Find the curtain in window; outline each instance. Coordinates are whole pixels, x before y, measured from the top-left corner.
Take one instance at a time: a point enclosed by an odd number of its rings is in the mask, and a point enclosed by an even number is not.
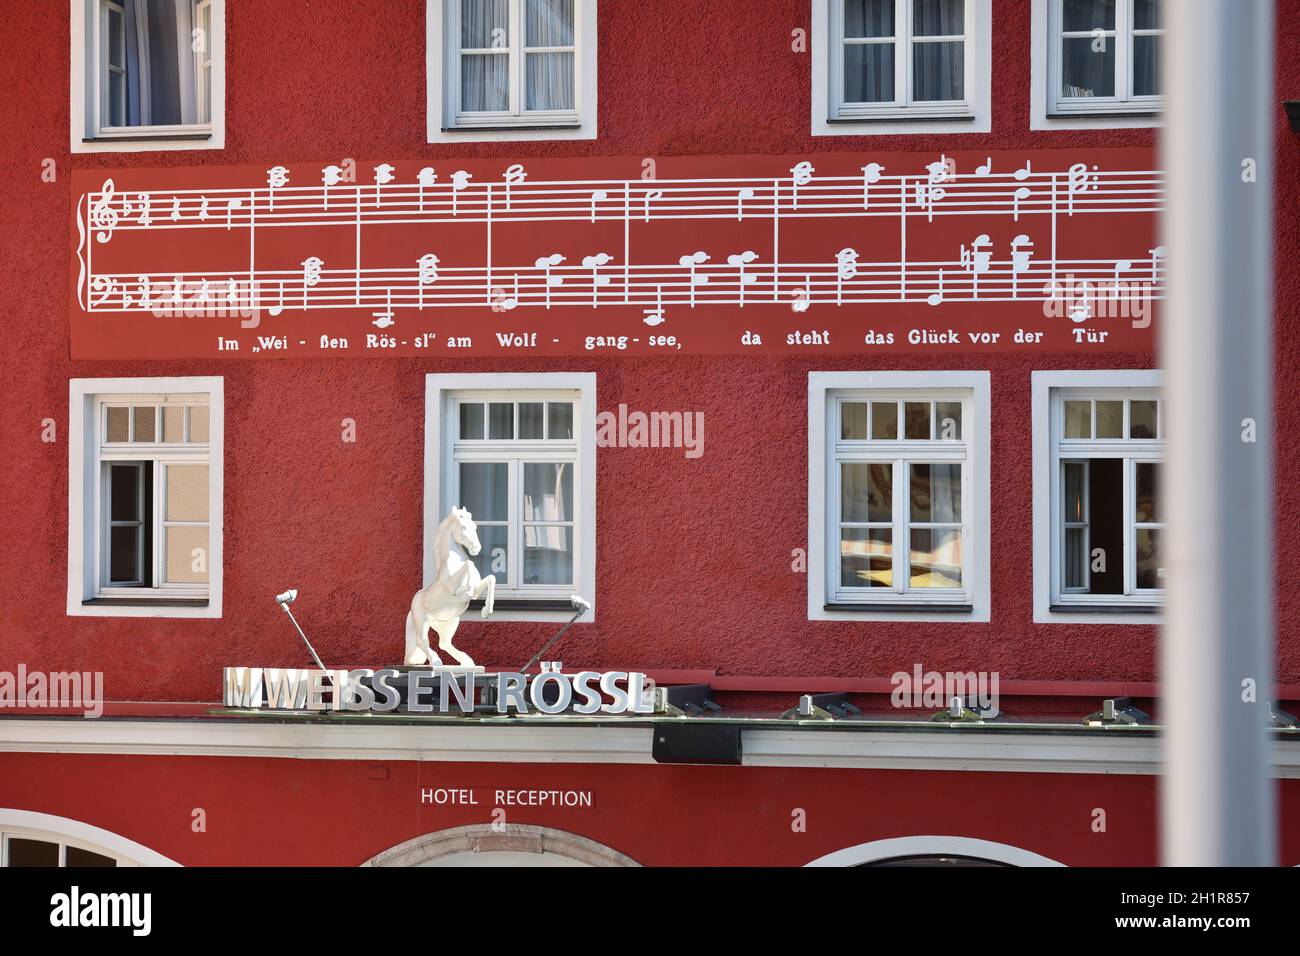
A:
[[[122,0],[124,11],[127,92],[125,126],[194,124],[198,121],[195,64],[192,48],[192,32],[194,28],[194,0]]]
[[[574,110],[574,0],[524,0],[526,7],[525,21],[527,110]],[[528,52],[541,47],[542,52]]]
[[[918,102],[960,100],[964,99],[964,41],[925,41],[924,37],[960,36],[965,33],[964,16],[964,0],[913,0],[913,89],[913,99]]]
[[[460,47],[462,51],[460,58],[461,80],[461,110],[467,112],[505,111],[509,109],[509,0],[460,0]]]

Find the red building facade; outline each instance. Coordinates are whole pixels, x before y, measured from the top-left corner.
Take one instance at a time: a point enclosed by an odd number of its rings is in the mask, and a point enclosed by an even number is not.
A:
[[[1067,174],[1074,162],[1157,172],[1158,89],[1148,73],[1160,26],[1153,5],[959,0],[955,5],[572,1],[533,24],[531,4],[500,5],[505,46],[455,46],[498,22],[422,0],[382,5],[207,0],[184,12],[208,42],[180,87],[196,111],[171,124],[155,89],[150,134],[130,91],[135,61],[97,47],[156,14],[76,1],[15,11],[7,154],[10,316],[3,339],[11,466],[4,470],[6,592],[0,671],[102,672],[107,708],[99,720],[70,720],[30,707],[0,714],[0,834],[93,848],[124,861],[199,864],[427,862],[474,848],[593,862],[797,865],[931,855],[1013,863],[1152,864],[1157,746],[1151,727],[1086,727],[1105,698],[1131,697],[1158,722],[1159,514],[1144,490],[1161,442],[1155,327],[1115,320],[1110,341],[1077,341],[1041,301],[774,306],[752,319],[769,348],[746,349],[741,308],[718,301],[699,319],[678,299],[657,329],[630,312],[448,309],[438,328],[476,340],[468,351],[251,354],[257,335],[225,324],[242,349],[228,354],[151,316],[100,324],[77,298],[79,200],[110,179],[134,189],[262,188],[233,170],[355,168],[359,184],[388,162],[408,188],[421,167],[503,180],[513,163],[558,180],[783,177],[800,161],[846,178],[867,164],[922,178],[931,162],[955,161],[950,199],[986,160],[1014,196],[1013,168]],[[554,603],[572,590],[595,604],[552,655],[583,670],[643,670],[661,685],[704,684],[722,709],[696,721],[743,717],[740,767],[659,764],[652,756],[656,720],[358,722],[217,716],[225,666],[303,667],[304,650],[272,599],[285,586],[302,590],[295,611],[324,662],[357,667],[397,663],[410,596],[430,581],[434,530],[450,504],[496,501],[473,481],[506,481],[502,502],[551,458],[497,448],[463,459],[439,422],[461,423],[460,441],[493,438],[465,430],[474,391],[486,410],[511,405],[519,439],[534,405],[574,403],[573,490],[560,512],[501,515],[501,541],[563,540],[559,567],[505,545],[499,613],[466,618],[456,642],[489,670],[518,668],[570,616]],[[114,562],[94,511],[96,401],[158,409],[133,429],[177,427],[208,455],[157,453],[144,473],[162,529],[140,562],[176,586],[171,602],[140,603],[91,569],[95,550]],[[1300,701],[1300,604],[1295,595],[1297,423],[1276,415],[1277,684],[1282,710]],[[978,727],[929,726],[930,702],[893,709],[891,674],[996,673],[1002,716]],[[1276,409],[1296,403],[1296,210],[1284,200],[1277,209]],[[1094,225],[1092,258],[1159,284],[1155,213]],[[1280,103],[1298,96],[1300,37],[1282,2],[1277,23],[1276,182],[1295,181],[1300,155]],[[1280,862],[1300,863],[1296,745],[1279,730]],[[694,446],[641,447],[617,426],[621,408],[698,421]],[[841,693],[878,722],[778,720],[808,693]],[[912,437],[909,406],[923,404],[929,442],[955,414],[951,446],[873,453],[847,441]],[[367,304],[356,317],[304,309],[302,342],[370,328]],[[604,350],[581,344],[607,326],[613,335],[680,335],[687,348]],[[494,345],[496,331],[573,335],[532,355]],[[193,515],[169,511],[186,467],[206,468]],[[1088,472],[1090,519],[1069,520],[1070,462]],[[971,223],[951,232],[949,282],[963,282],[959,254],[990,230]],[[568,225],[521,227],[516,244],[543,256]],[[165,535],[205,552],[205,570],[174,568]],[[925,515],[887,482],[917,481],[927,468]],[[1113,541],[1123,579],[1098,571],[1092,545]],[[909,330],[956,330],[958,342],[908,342]],[[710,242],[709,223],[678,226],[682,243]],[[179,232],[151,252],[159,263],[190,239]],[[311,836],[322,822],[348,838],[324,845]],[[1138,517],[1109,517],[1108,488]],[[869,330],[895,330],[895,348],[870,345]],[[1047,344],[1013,341],[1016,330],[1043,328]],[[1083,64],[1095,30],[1112,49]],[[995,261],[1019,225],[997,225]],[[498,477],[464,465],[516,461]],[[996,345],[968,338],[984,328],[1002,332]],[[415,323],[403,299],[394,334]]]

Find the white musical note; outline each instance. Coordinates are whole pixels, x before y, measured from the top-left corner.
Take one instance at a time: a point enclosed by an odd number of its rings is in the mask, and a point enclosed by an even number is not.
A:
[[[234,211],[242,207],[242,198],[232,198],[226,204],[226,228],[228,232],[232,227],[232,220]]]
[[[1021,201],[1030,197],[1031,191],[1029,187],[1021,186],[1016,189],[1013,194],[1013,221],[1018,222],[1020,206]]]
[[[962,267],[972,273],[972,298],[978,298],[978,276],[989,271],[991,264],[991,240],[987,234],[981,234],[972,241],[970,248],[963,244],[961,248],[960,262]]]
[[[698,265],[708,261],[710,257],[702,251],[698,251],[692,254],[679,257],[679,264],[689,270],[690,305],[694,309],[696,301],[695,286],[708,283],[708,276],[699,274],[697,270]]]
[[[650,212],[651,202],[659,199],[663,197],[663,191],[655,189],[646,193],[644,197],[644,205],[643,222],[649,222],[651,217]]]
[[[418,284],[418,307],[422,310],[424,306],[424,293],[425,287],[431,285],[439,279],[438,269],[439,259],[434,253],[426,253],[417,260]]]
[[[337,165],[331,165],[323,168],[322,172],[323,194],[323,209],[328,209],[329,195],[329,187],[339,184],[342,180],[342,170]]]
[[[138,221],[141,226],[150,227],[152,223],[151,210],[152,197],[146,193],[139,193],[138,198],[141,210]]]
[[[492,307],[494,311],[511,311],[519,305],[519,275],[516,273],[513,278],[513,296],[506,296],[503,290],[497,290],[492,300]]]
[[[975,174],[976,176],[985,177],[991,174],[992,168],[991,157],[986,157],[986,162],[976,168]]]
[[[550,310],[551,304],[551,287],[563,285],[563,276],[552,276],[552,268],[564,262],[566,257],[558,253],[547,256],[543,256],[534,261],[535,268],[541,269],[544,273],[545,307]]]
[[[437,175],[434,169],[430,167],[426,167],[421,169],[417,175],[418,191],[418,199],[420,210],[422,213],[425,208],[425,190],[436,183]]]
[[[880,181],[884,167],[878,163],[873,162],[862,167],[861,170],[863,174],[862,191],[862,201],[863,209],[869,209],[869,186]]]
[[[853,279],[858,273],[858,253],[853,248],[846,248],[839,251],[836,256],[837,267],[836,271],[837,287],[837,305],[842,305],[842,291],[844,281]]]
[[[321,282],[323,260],[315,256],[311,256],[302,262],[303,270],[303,280],[302,284],[303,294],[303,308],[307,308],[307,290]]]
[[[656,285],[656,307],[652,310],[643,310],[644,317],[643,322],[647,325],[653,327],[657,326],[666,321],[662,303],[662,285]]]
[[[527,175],[524,167],[520,164],[514,164],[508,167],[504,175],[506,202],[506,209],[511,210],[511,190],[513,185],[521,184],[525,182]]]
[[[283,187],[289,182],[289,170],[280,164],[271,168],[267,172],[268,194],[268,210],[274,210],[275,191]]]
[[[737,191],[736,208],[736,215],[737,221],[743,221],[743,205],[745,200],[751,200],[755,198],[755,190],[751,187],[744,187]]]
[[[746,273],[745,266],[757,260],[757,253],[749,250],[741,253],[729,255],[727,259],[727,264],[738,269],[738,301],[739,307],[743,308],[745,303],[745,287],[757,281],[758,276]]]
[[[268,307],[268,312],[270,316],[275,317],[282,313],[284,308],[284,280],[279,281],[279,295],[277,305]],[[260,292],[258,299],[260,305]]]
[[[805,274],[804,281],[804,286],[796,289],[792,291],[793,301],[791,306],[793,311],[797,313],[802,313],[807,311],[810,305],[811,299],[811,292],[810,287],[811,277]]]
[[[1151,257],[1150,261],[1151,265],[1152,282],[1155,283],[1159,282],[1160,276],[1160,264],[1167,255],[1167,248],[1163,246],[1159,246],[1148,250]]]
[[[815,169],[811,162],[803,161],[791,168],[792,180],[792,207],[797,208],[799,204],[799,187],[811,182]]]
[[[1018,298],[1018,275],[1029,271],[1033,250],[1033,243],[1027,235],[1019,234],[1013,238],[1010,244],[1011,250],[1012,292],[1013,298]]]
[[[927,303],[931,306],[937,306],[944,301],[944,272],[941,267],[938,272],[938,291],[927,296]]]
[[[604,252],[584,257],[581,262],[582,266],[591,270],[592,276],[592,298],[591,303],[593,308],[597,307],[598,288],[603,285],[609,285],[612,281],[610,276],[599,276],[598,271],[599,267],[607,264],[612,260],[612,256]]]
[[[99,198],[91,205],[90,217],[92,226],[96,231],[96,241],[100,243],[106,243],[110,240],[118,222],[119,217],[117,211],[112,206],[115,190],[114,183],[111,178],[105,181],[101,189]]]
[[[590,222],[594,224],[597,218],[597,207],[599,202],[608,199],[608,193],[604,190],[598,190],[591,193],[590,200]]]
[[[1068,216],[1073,216],[1075,194],[1097,189],[1099,184],[1099,177],[1095,175],[1090,175],[1085,163],[1074,163],[1068,171],[1067,196],[1067,212]],[[1094,171],[1098,168],[1094,166]]]
[[[1028,178],[1032,173],[1032,161],[1027,159],[1025,166],[1016,170],[1013,174],[1014,179],[1018,181],[1022,181]]]
[[[392,307],[392,291],[390,287],[386,291],[386,305],[384,310],[371,313],[375,319],[371,324],[382,330],[386,329],[396,324]]]
[[[375,167],[374,172],[374,177],[376,186],[375,191],[375,204],[377,208],[381,203],[381,187],[393,181],[395,168],[390,164],[385,163]]]
[[[460,169],[452,174],[452,212],[455,217],[458,212],[458,196],[460,192],[467,188],[472,177],[470,173]]]
[[[1111,292],[1111,301],[1118,300],[1121,285],[1121,281],[1120,277],[1121,273],[1126,272],[1132,268],[1132,264],[1131,260],[1124,259],[1115,261],[1113,269],[1113,276]]]
[[[140,303],[142,308],[149,309],[153,309],[153,302],[151,296],[151,281],[148,275],[139,275],[137,278],[140,294]]]
[[[1084,280],[1079,283],[1078,292],[1071,307],[1070,316],[1071,320],[1076,323],[1081,323],[1087,320],[1091,314],[1091,290],[1088,281]]]

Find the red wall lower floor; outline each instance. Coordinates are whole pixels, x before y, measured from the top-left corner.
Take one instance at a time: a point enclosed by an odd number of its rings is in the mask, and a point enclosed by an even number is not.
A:
[[[496,789],[590,791],[590,807],[505,807],[505,823],[539,825],[586,837],[648,865],[802,865],[834,851],[882,839],[927,835],[976,838],[1020,848],[1069,865],[1153,865],[1157,860],[1157,778],[1151,776],[654,765],[379,762],[267,758],[30,754],[0,754],[0,808],[37,811],[82,821],[128,838],[185,865],[358,865],[407,840],[450,828],[492,823]],[[1300,864],[1300,781],[1279,781],[1280,863]],[[471,791],[478,803],[428,803],[423,793],[441,790]],[[206,830],[193,830],[200,809]]]

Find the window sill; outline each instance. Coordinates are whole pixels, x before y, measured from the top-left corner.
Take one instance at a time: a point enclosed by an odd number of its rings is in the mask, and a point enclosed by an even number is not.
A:
[[[97,597],[81,601],[83,606],[92,607],[127,607],[150,608],[209,608],[209,599],[203,598],[188,599],[170,598],[151,598]]]
[[[822,609],[827,612],[856,612],[916,614],[938,613],[945,614],[968,614],[973,612],[974,608],[972,604],[934,604],[878,602],[874,603],[826,603]]]
[[[564,611],[573,612],[574,608],[569,600],[553,600],[519,599],[508,598],[494,600],[494,610],[511,611]],[[484,601],[480,600],[470,601],[469,610],[474,611],[481,610],[484,606]]]
[[[1047,113],[1046,117],[1050,120],[1079,119],[1114,119],[1121,118],[1148,119],[1158,118],[1163,111],[1159,109],[1125,110],[1104,109],[1086,110],[1052,111]]]
[[[875,123],[908,122],[922,123],[927,122],[974,122],[976,117],[973,113],[965,111],[957,112],[933,112],[929,113],[898,110],[897,112],[872,114],[856,116],[827,117],[827,124],[840,126],[851,125],[867,125]]]
[[[485,132],[524,132],[569,131],[582,129],[582,123],[546,124],[521,123],[513,125],[471,125],[447,127],[443,127],[441,131],[445,134],[469,134]]]
[[[105,135],[90,137],[83,137],[82,142],[88,144],[99,144],[121,142],[129,143],[152,142],[207,141],[212,139],[212,132],[183,133],[149,134]]]
[[[1157,604],[1051,604],[1048,609],[1052,613],[1090,614],[1104,615],[1127,614],[1140,614],[1155,615],[1162,612],[1164,606]]]

